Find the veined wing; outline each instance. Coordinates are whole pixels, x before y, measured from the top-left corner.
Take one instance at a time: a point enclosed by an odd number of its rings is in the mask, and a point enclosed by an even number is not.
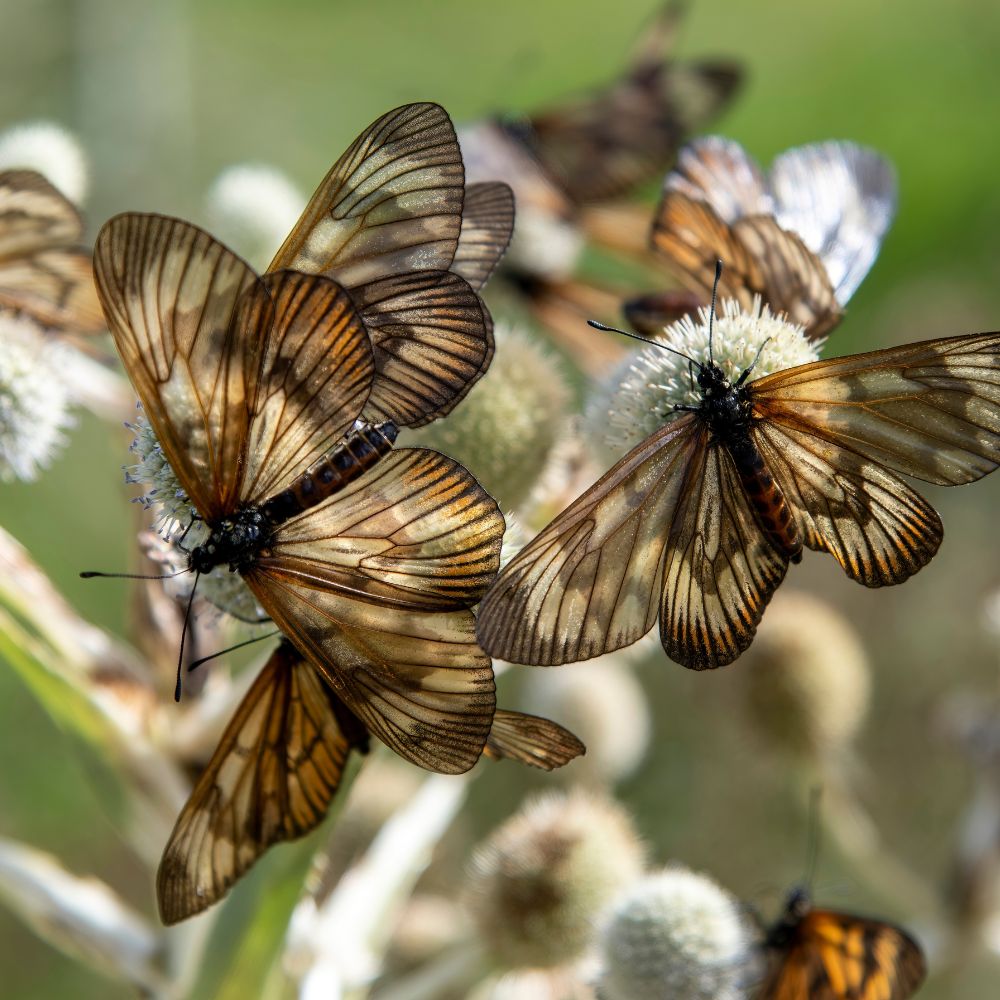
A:
[[[88,250],[72,248],[37,249],[11,258],[0,258],[0,306],[24,311],[43,325],[80,333],[94,333],[105,329],[105,322],[94,283],[91,255]],[[4,224],[0,218],[0,231]]]
[[[899,473],[940,485],[959,485],[977,480],[1000,465],[1000,332],[931,340],[875,352],[821,361],[773,373],[751,383],[755,415],[778,426],[799,429]]]
[[[920,947],[901,929],[887,923],[824,910],[812,910],[801,920],[788,951],[777,958],[778,966],[759,995],[758,1000],[907,1000],[914,995],[926,976],[926,963]]]
[[[315,672],[287,642],[280,643],[240,705],[180,815],[166,847],[157,876],[157,893],[163,923],[173,924],[203,910],[221,898],[272,844],[303,836],[320,823],[338,787],[351,749],[365,749],[367,737],[363,728]]]
[[[584,753],[585,748],[581,741],[566,729],[547,719],[526,714],[498,709],[495,714],[484,752],[486,756],[496,759],[509,759],[548,771],[563,766]]]
[[[464,173],[457,138],[447,113],[436,104],[421,103],[402,106],[378,118],[355,141],[327,174],[268,270],[289,269],[326,275],[349,287],[412,270],[448,270],[454,258],[460,234],[464,190]]]
[[[268,296],[251,268],[205,232],[179,219],[130,213],[114,217],[102,229],[95,244],[94,267],[98,292],[120,355],[168,461],[193,503],[205,518],[213,520],[235,508],[250,419],[249,401],[256,395],[252,380],[256,374],[270,320],[258,311],[258,326],[240,330],[236,317],[252,289],[257,301]]]
[[[589,658],[629,645],[651,629],[656,620],[667,536],[681,498],[685,469],[706,447],[706,433],[690,414],[665,426],[634,449],[536,536],[503,570],[487,593],[479,609],[478,635],[483,648],[493,655],[514,662],[553,666]]]
[[[661,640],[669,657],[691,669],[715,668],[732,662],[749,646],[770,597],[786,573],[788,559],[768,542],[757,522],[729,454],[722,445],[705,443],[679,473],[677,501],[665,526],[666,544],[659,620]]]
[[[515,210],[514,195],[509,185],[502,182],[468,184],[465,192],[460,239],[451,270],[465,278],[475,290],[483,287],[509,245],[514,226]]]
[[[269,329],[256,375],[251,381],[251,418],[240,492],[241,504],[254,504],[278,493],[328,450],[348,431],[368,398],[374,375],[374,363],[368,334],[348,294],[326,277],[283,271],[269,274],[246,295],[237,319],[241,330]]]
[[[40,174],[30,170],[0,170],[0,262],[37,251],[55,247],[66,247],[79,243],[83,236],[83,224],[79,213],[72,203]]]

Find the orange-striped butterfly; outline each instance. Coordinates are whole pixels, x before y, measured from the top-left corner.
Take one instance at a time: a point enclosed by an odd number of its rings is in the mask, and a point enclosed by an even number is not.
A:
[[[852,579],[871,587],[900,583],[924,566],[936,552],[944,532],[936,511],[900,478],[900,473],[942,486],[977,481],[1000,464],[1000,332],[927,341],[864,354],[813,362],[754,378],[752,364],[731,382],[711,357],[689,359],[696,404],[671,408],[666,421],[556,518],[508,564],[482,600],[478,626],[479,642],[492,655],[519,663],[554,665],[590,658],[634,643],[659,621],[661,643],[669,657],[691,669],[715,668],[732,662],[750,643],[771,595],[804,547],[831,553]]]
[[[735,299],[748,310],[757,294],[772,308],[804,326],[810,339],[821,341],[841,320],[844,307],[873,264],[896,207],[896,182],[890,163],[873,151],[849,142],[827,142],[791,149],[776,158],[768,177],[737,142],[714,136],[695,140],[681,151],[676,168],[667,176],[651,234],[652,247],[664,258],[670,271],[696,299],[694,303],[673,293],[643,296],[625,305],[626,316],[642,332],[658,332],[679,313],[707,302],[712,287],[708,277],[715,260],[722,258],[727,265],[719,286],[720,297]]]
[[[782,916],[770,929],[764,942],[770,966],[756,1000],[906,1000],[914,995],[926,976],[926,965],[922,949],[904,930],[889,923],[824,909],[814,909],[805,891],[797,890],[791,893]]]
[[[306,835],[322,821],[339,785],[351,752],[367,753],[368,730],[347,705],[286,639],[281,641],[243,700],[176,822],[158,871],[157,890],[161,916],[165,924],[177,923],[217,902],[271,845]],[[551,771],[583,753],[583,745],[568,731],[545,719],[497,709],[483,753],[494,758],[509,758]]]
[[[0,309],[11,309],[23,313],[44,326],[77,333],[91,333],[104,329],[104,321],[94,288],[90,252],[80,245],[83,237],[83,222],[75,206],[41,175],[31,170],[0,170]]]

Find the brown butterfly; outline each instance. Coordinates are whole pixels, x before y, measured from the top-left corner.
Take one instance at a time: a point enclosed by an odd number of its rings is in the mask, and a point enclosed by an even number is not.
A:
[[[727,262],[719,287],[720,297],[736,299],[747,310],[758,293],[773,310],[804,326],[810,339],[821,341],[841,320],[844,307],[872,265],[895,211],[896,187],[892,166],[875,152],[848,142],[828,142],[791,149],[777,157],[768,177],[737,142],[713,136],[695,140],[681,151],[676,168],[667,176],[651,234],[652,247],[664,257],[672,274],[705,305],[713,288],[708,277],[717,258]],[[692,307],[666,296],[644,296],[625,305],[626,317],[643,332],[658,332],[677,317],[677,307]]]
[[[926,962],[920,946],[902,929],[885,922],[812,907],[808,895],[801,889],[790,894],[784,914],[768,932],[765,942],[771,967],[756,1000],[906,1000],[914,995],[926,977]]]
[[[0,309],[11,309],[22,313],[44,326],[77,333],[91,333],[104,329],[104,321],[94,287],[90,253],[80,245],[83,238],[83,223],[77,208],[40,174],[29,170],[0,170]]]
[[[961,485],[981,478],[1000,464],[1000,332],[934,340],[798,366],[753,379],[753,364],[731,383],[715,363],[689,359],[700,399],[645,439],[535,537],[507,566],[491,586],[479,609],[478,638],[489,654],[519,663],[554,665],[590,658],[636,642],[659,620],[661,642],[671,659],[696,670],[733,662],[750,643],[771,595],[804,547],[830,552],[852,579],[871,587],[900,583],[924,566],[936,552],[944,532],[937,512],[899,477],[899,473],[939,485]]]
[[[218,901],[270,845],[304,836],[323,820],[352,751],[367,753],[369,733],[363,723],[288,641],[281,641],[238,708],[179,817],[164,852],[157,876],[157,891],[162,921],[169,925],[189,917]],[[548,770],[564,765],[584,751],[583,745],[568,731],[547,720],[499,709],[494,716],[484,752],[493,758],[510,758]]]

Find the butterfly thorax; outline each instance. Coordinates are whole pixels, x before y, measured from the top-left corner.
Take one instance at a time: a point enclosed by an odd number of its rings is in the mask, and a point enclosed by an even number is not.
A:
[[[769,929],[765,943],[768,948],[786,949],[794,939],[802,922],[811,910],[811,901],[805,889],[797,888],[790,893],[783,912],[777,922]]]
[[[696,411],[700,419],[706,423],[712,434],[713,440],[724,446],[732,459],[759,525],[770,543],[793,562],[801,561],[802,542],[800,533],[784,495],[771,474],[751,434],[754,421],[751,389],[745,384],[746,371],[736,383],[730,382],[718,366],[712,363],[700,367],[697,378],[702,399]]]
[[[236,572],[250,568],[259,551],[268,543],[274,525],[260,507],[253,506],[241,509],[226,517],[211,527],[210,534],[207,540],[192,550],[189,556],[189,568],[193,571],[204,574],[219,566],[228,564],[230,570]]]

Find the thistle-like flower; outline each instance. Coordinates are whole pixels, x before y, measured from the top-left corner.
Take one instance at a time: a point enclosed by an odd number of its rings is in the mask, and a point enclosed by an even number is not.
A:
[[[42,174],[71,201],[78,204],[86,197],[89,182],[87,161],[81,146],[72,134],[55,123],[37,121],[16,125],[0,133],[0,169],[32,169]]]
[[[709,878],[679,866],[648,875],[621,895],[606,915],[598,937],[601,969],[596,987],[600,1000],[739,1000],[742,986],[748,979],[753,960],[752,939],[736,900]]]
[[[757,297],[751,311],[743,312],[736,300],[722,300],[721,313],[710,322],[709,308],[700,309],[696,320],[689,315],[665,328],[658,341],[700,363],[715,362],[732,382],[753,365],[752,379],[819,359],[817,345],[808,340],[802,327],[773,314]],[[698,405],[701,399],[693,366],[682,356],[652,345],[626,360],[597,390],[587,408],[587,420],[593,439],[602,441],[617,455],[635,446],[674,417],[678,405]]]

